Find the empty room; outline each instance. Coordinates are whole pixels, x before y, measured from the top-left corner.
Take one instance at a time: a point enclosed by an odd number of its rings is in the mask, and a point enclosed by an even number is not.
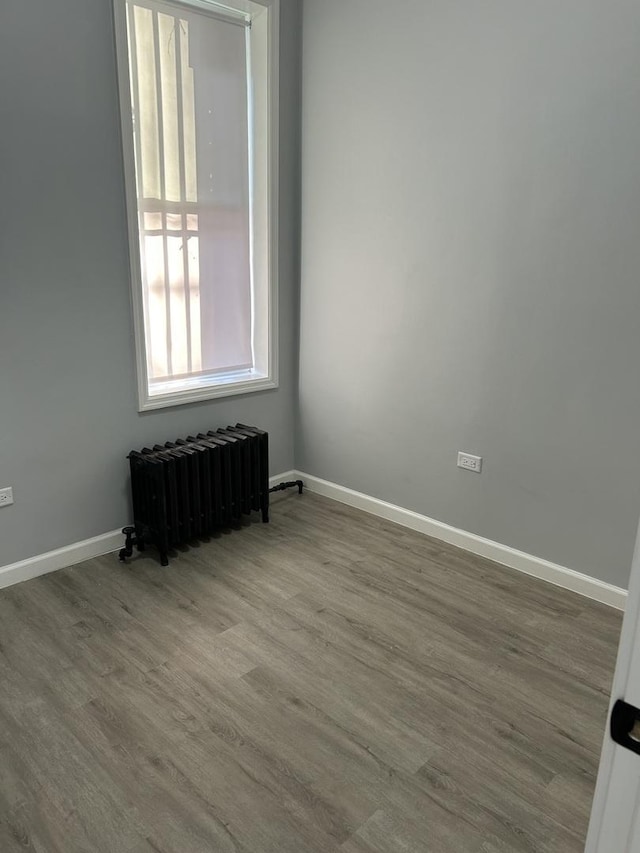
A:
[[[640,389],[640,6],[630,0],[397,0],[3,0],[0,17],[0,852],[51,853],[638,853],[640,841],[640,559],[635,547],[640,509]]]

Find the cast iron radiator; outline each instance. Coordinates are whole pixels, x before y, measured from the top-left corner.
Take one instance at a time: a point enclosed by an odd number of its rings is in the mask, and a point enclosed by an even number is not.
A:
[[[251,511],[261,511],[263,523],[269,521],[269,488],[268,433],[255,427],[239,424],[221,429],[129,453],[134,520],[134,525],[123,529],[126,539],[125,546],[118,555],[122,561],[133,553],[134,545],[142,552],[148,544],[157,546],[162,566],[168,565],[168,551],[174,547],[208,535],[221,528],[234,526]]]

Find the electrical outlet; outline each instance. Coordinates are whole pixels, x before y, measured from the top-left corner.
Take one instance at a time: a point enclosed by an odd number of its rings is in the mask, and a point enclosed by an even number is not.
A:
[[[462,452],[458,452],[457,466],[463,469],[475,472],[480,473],[482,469],[482,457]]]
[[[6,488],[0,489],[0,508],[10,505],[14,503],[13,492],[12,486]]]

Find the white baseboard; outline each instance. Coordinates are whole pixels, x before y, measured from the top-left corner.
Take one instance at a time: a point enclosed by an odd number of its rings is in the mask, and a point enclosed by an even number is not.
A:
[[[120,529],[113,531],[14,563],[0,568],[0,589],[68,567],[92,558],[106,554],[121,549],[124,543],[124,537]],[[296,478],[295,472],[290,471],[270,478],[269,483],[270,487]]]
[[[625,608],[628,591],[589,576],[446,524],[412,511],[301,472],[296,472],[291,479],[302,479],[308,490],[425,534],[501,564],[621,610]]]
[[[446,524],[409,510],[316,477],[297,471],[288,471],[270,478],[270,487],[286,481],[302,479],[308,490],[354,507],[453,545],[511,568],[619,609],[624,610],[628,593],[623,589],[575,571]],[[14,563],[0,568],[0,589],[46,574],[119,549],[123,544],[123,535],[119,529],[108,533]]]
[[[124,540],[121,530],[115,530],[110,532],[17,562],[0,568],[0,589],[46,574],[113,551],[122,547]]]

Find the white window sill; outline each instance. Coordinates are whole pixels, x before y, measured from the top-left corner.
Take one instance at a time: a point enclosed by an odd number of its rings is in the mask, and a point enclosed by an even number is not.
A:
[[[141,401],[139,411],[148,411],[191,403],[210,400],[223,397],[243,394],[278,388],[277,380],[267,375],[250,371],[246,371],[244,378],[239,378],[237,374],[233,375],[192,379],[179,382],[169,382],[156,385]]]

